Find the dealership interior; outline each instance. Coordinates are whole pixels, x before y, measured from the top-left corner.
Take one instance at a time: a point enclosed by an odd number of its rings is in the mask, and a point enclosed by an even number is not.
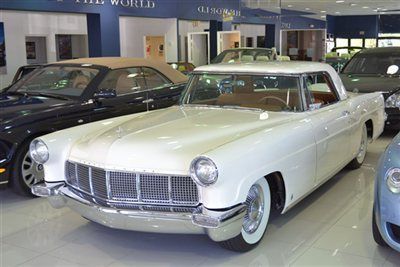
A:
[[[365,266],[400,266],[400,80],[400,0],[33,0],[0,0],[0,267],[23,266]]]

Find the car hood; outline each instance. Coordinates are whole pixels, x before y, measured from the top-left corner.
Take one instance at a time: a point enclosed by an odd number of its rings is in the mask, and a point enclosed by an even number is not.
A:
[[[244,110],[182,107],[174,106],[166,109],[150,112],[139,116],[129,117],[121,123],[112,127],[105,127],[101,132],[94,132],[83,137],[74,144],[70,152],[70,160],[101,167],[111,169],[145,172],[187,174],[190,163],[197,155],[205,155],[210,151],[218,147],[263,129],[270,128],[288,121],[296,115],[289,113],[261,112]]]
[[[347,91],[363,93],[378,92],[392,92],[397,90],[400,86],[400,78],[398,77],[375,76],[363,75],[358,75],[340,74],[343,83]]]
[[[6,125],[11,125],[14,127],[24,123],[26,121],[32,120],[32,116],[37,115],[40,113],[49,112],[53,111],[61,106],[71,104],[73,101],[69,101],[37,96],[30,96],[14,95],[0,94],[0,130]]]

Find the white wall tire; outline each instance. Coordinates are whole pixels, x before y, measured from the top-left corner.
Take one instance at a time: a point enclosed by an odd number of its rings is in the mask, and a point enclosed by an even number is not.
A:
[[[367,151],[368,141],[368,135],[367,128],[366,124],[364,124],[362,130],[360,144],[359,149],[355,158],[349,163],[348,167],[351,169],[357,169],[361,167],[365,159]]]
[[[221,246],[227,249],[240,252],[245,252],[254,248],[262,239],[266,230],[269,218],[271,206],[271,197],[269,185],[265,178],[260,178],[250,189],[246,201],[247,209],[242,228],[241,233],[237,236],[228,240],[220,242]]]

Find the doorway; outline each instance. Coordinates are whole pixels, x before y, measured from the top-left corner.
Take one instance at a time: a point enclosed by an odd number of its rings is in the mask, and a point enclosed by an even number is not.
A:
[[[326,30],[322,29],[318,30],[281,30],[281,48],[280,50],[283,56],[289,56],[293,60],[317,61],[322,60],[325,52],[325,42]]]
[[[25,38],[26,54],[27,63],[28,65],[35,64],[45,64],[48,62],[47,57],[47,50],[46,37],[42,36],[26,36]]]
[[[66,35],[56,34],[56,43],[57,61],[64,60],[88,57],[88,44],[87,35]]]
[[[225,50],[234,48],[238,48],[241,47],[241,35],[240,31],[221,31],[217,32],[217,52],[218,54]]]
[[[188,62],[192,63],[193,64],[197,67],[198,66],[206,65],[210,63],[210,46],[209,33],[207,32],[191,32],[193,33],[188,33]]]
[[[165,61],[165,52],[166,54],[165,47],[165,36],[144,36],[144,46],[145,52],[144,50],[145,58],[149,59],[166,62]]]

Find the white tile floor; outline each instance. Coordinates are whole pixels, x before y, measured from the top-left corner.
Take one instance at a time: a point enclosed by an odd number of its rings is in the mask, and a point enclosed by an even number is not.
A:
[[[21,266],[205,266],[324,266],[330,265],[345,266],[400,266],[400,254],[389,249],[379,247],[374,243],[370,229],[373,198],[373,183],[376,163],[381,153],[392,138],[393,133],[387,133],[376,142],[369,147],[366,162],[362,168],[354,171],[344,170],[286,214],[271,219],[266,235],[258,247],[249,253],[239,254],[224,250],[204,236],[192,235],[173,235],[140,233],[109,229],[88,221],[67,209],[56,210],[51,208],[45,199],[28,199],[15,195],[8,189],[0,191],[1,210],[0,217],[0,267]]]

